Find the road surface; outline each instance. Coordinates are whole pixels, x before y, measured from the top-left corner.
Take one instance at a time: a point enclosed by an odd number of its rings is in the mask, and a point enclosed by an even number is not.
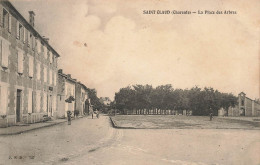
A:
[[[81,164],[99,164],[112,165],[123,164],[130,165],[134,164],[139,165],[167,164],[176,165],[183,164],[187,165],[224,164],[260,164],[260,137],[259,130],[219,129],[115,129],[111,127],[108,116],[102,116],[98,119],[84,118],[72,121],[72,125],[62,124],[25,133],[20,135],[8,136],[0,136],[0,164]]]

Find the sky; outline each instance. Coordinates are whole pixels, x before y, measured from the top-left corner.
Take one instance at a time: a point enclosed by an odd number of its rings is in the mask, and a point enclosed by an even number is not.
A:
[[[190,88],[196,86],[203,87],[212,87],[222,92],[232,93],[236,95],[243,91],[252,99],[259,98],[260,71],[260,0],[245,1],[241,0],[166,0],[61,0],[11,0],[11,2],[22,15],[28,20],[30,10],[35,11],[35,28],[42,35],[51,38],[49,42],[52,46],[61,56],[59,60],[59,68],[63,69],[63,72],[84,83],[87,87],[96,89],[98,96],[114,98],[114,94],[124,87],[136,84],[149,84],[155,86],[166,84],[172,84],[173,88]],[[201,14],[179,15],[151,14],[143,14],[143,10],[174,10],[183,11],[188,10],[198,12],[198,10],[220,11],[229,10],[236,11],[237,14],[228,15],[222,14]]]

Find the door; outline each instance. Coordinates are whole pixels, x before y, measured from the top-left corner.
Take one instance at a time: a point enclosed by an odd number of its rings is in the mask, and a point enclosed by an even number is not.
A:
[[[48,116],[52,117],[53,116],[52,105],[52,95],[50,95],[48,101]]]
[[[21,112],[20,114],[21,108],[21,93],[22,91],[18,89],[17,92],[16,107],[16,122],[20,122],[20,116]]]

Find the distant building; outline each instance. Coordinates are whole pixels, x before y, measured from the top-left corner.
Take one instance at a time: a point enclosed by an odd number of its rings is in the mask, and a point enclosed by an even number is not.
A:
[[[76,104],[75,103],[76,95],[75,90],[76,92],[76,83],[77,83],[76,79],[72,79],[70,74],[64,74],[62,70],[63,69],[59,69],[58,74],[58,115],[57,113],[58,118],[62,118],[67,117],[67,111],[71,111],[73,113],[75,109]],[[72,98],[71,102],[67,102]]]
[[[90,106],[88,93],[87,88],[85,85],[79,82],[77,82],[76,85],[76,94],[75,103],[76,105],[75,110],[78,110],[79,111],[79,115],[88,115],[89,113],[89,106]]]
[[[111,103],[112,102],[109,97],[100,97],[100,102],[104,104],[105,105],[109,106]]]
[[[51,46],[46,39],[37,32],[34,27],[34,19],[35,13],[32,11],[29,12],[29,22],[19,13],[9,1],[0,1],[0,117],[0,126],[10,126],[19,123],[32,123],[42,121],[45,114],[51,117],[55,117],[57,113],[57,62],[59,55]]]
[[[235,107],[229,107],[228,110],[226,110],[223,108],[222,107],[219,111],[219,116],[260,116],[260,104],[254,100],[251,99],[245,96],[247,95],[243,92],[242,92],[238,95],[238,99],[237,103]]]

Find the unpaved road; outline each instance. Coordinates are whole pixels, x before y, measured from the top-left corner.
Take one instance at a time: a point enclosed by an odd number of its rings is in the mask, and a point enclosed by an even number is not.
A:
[[[260,164],[260,134],[259,130],[220,129],[115,129],[110,126],[109,119],[104,115],[99,119],[84,118],[73,122],[71,126],[63,124],[52,127],[30,132],[20,135],[0,137],[0,164],[80,164],[90,164],[119,165],[124,164],[128,165],[137,164],[143,165],[164,164],[178,165],[215,164],[232,164],[237,165],[242,164],[249,165]],[[9,159],[9,156],[20,155],[26,157],[22,159]],[[34,160],[27,157],[28,155],[35,155]]]

